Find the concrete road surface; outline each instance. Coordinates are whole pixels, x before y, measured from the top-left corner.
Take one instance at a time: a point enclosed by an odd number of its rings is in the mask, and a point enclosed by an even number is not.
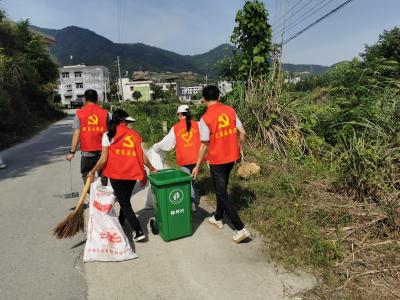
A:
[[[51,229],[68,214],[69,208],[73,207],[77,199],[70,199],[66,200],[62,198],[63,193],[69,191],[69,164],[65,159],[65,154],[70,148],[72,116],[54,124],[30,140],[0,153],[9,167],[0,171],[0,299],[85,299],[87,287],[81,255],[84,244],[79,243],[85,240],[85,234],[80,234],[70,240],[60,241],[51,236]],[[73,183],[76,190],[80,190],[82,185],[79,175],[79,157],[73,161],[72,170],[75,176]]]
[[[1,223],[0,230],[2,238],[0,242],[0,299],[205,299],[292,299],[296,293],[310,288],[316,283],[312,276],[292,274],[267,262],[262,241],[256,237],[250,242],[236,245],[231,242],[232,230],[227,226],[221,231],[206,222],[210,209],[202,204],[199,210],[194,216],[193,225],[194,233],[191,237],[167,243],[160,238],[149,233],[148,242],[132,244],[139,258],[130,261],[115,263],[105,263],[93,262],[82,265],[82,254],[85,238],[83,233],[70,240],[60,241],[50,236],[50,229],[65,216],[69,208],[74,207],[75,199],[63,200],[61,195],[69,190],[68,165],[63,156],[69,150],[72,116],[53,125],[36,137],[25,143],[1,153],[9,167],[5,170],[0,171],[0,209]],[[132,198],[133,207],[138,214],[143,227],[149,228],[148,221],[153,211],[144,209],[148,189],[137,189]],[[82,184],[79,175],[79,156],[72,161],[74,189],[81,190]],[[131,239],[131,233],[127,225],[127,237]]]

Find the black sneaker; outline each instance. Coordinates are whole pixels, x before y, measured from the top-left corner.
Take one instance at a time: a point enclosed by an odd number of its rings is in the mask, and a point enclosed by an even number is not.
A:
[[[145,234],[141,231],[136,231],[134,238],[133,238],[135,242],[138,242],[145,239],[146,238]]]

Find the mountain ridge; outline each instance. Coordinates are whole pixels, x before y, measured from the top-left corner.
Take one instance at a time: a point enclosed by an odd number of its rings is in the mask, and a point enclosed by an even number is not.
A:
[[[116,74],[115,62],[117,55],[121,58],[122,71],[130,73],[139,69],[157,72],[187,72],[189,71],[203,75],[208,74],[210,78],[218,76],[214,64],[226,56],[232,55],[233,46],[229,44],[222,44],[202,54],[190,55],[182,55],[171,51],[141,43],[115,43],[108,39],[88,29],[81,28],[76,26],[70,26],[60,29],[51,29],[32,26],[35,29],[44,33],[55,37],[56,43],[50,46],[50,51],[56,58],[59,63],[63,65],[70,64],[70,56],[73,55],[73,63],[84,63],[90,65],[106,65],[112,74]],[[321,73],[327,70],[329,67],[317,65],[307,65],[285,64],[285,69],[289,71]]]

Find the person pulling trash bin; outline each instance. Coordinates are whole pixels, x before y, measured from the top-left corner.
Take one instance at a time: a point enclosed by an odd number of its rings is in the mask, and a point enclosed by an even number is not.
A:
[[[188,105],[180,105],[177,110],[177,113],[179,121],[174,125],[166,136],[160,142],[153,145],[152,149],[157,152],[163,151],[167,152],[175,148],[176,154],[176,162],[182,171],[190,175],[197,162],[201,142],[200,141],[200,137],[199,122],[192,120],[190,110]],[[191,185],[191,207],[194,212],[198,209],[195,207],[199,204],[200,198],[200,194],[197,185],[192,182]]]
[[[246,134],[242,124],[233,108],[220,102],[219,91],[218,87],[211,85],[205,87],[202,92],[203,96],[203,101],[207,106],[207,111],[201,118],[200,125],[201,146],[197,163],[191,175],[196,178],[199,173],[200,167],[206,154],[210,165],[211,176],[217,200],[217,206],[215,214],[208,219],[209,223],[220,229],[224,227],[223,220],[224,212],[231,220],[236,230],[232,239],[236,244],[250,237],[250,233],[245,227],[234,205],[229,197],[227,190],[230,174],[235,163],[240,160],[240,156],[243,148]]]
[[[152,173],[158,172],[149,161],[142,148],[142,139],[136,131],[128,127],[128,123],[137,121],[129,116],[125,111],[118,109],[113,113],[108,132],[103,134],[102,143],[102,150],[100,158],[88,175],[93,181],[96,172],[103,168],[103,175],[109,178],[116,197],[121,207],[121,211],[119,219],[122,226],[126,217],[131,227],[135,232],[134,241],[138,242],[145,239],[145,235],[141,227],[140,223],[133,210],[130,200],[133,189],[137,181],[147,181],[147,176],[144,165],[148,167]]]

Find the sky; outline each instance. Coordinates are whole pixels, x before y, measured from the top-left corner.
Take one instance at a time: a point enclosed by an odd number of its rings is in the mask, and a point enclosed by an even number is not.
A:
[[[181,54],[197,54],[206,52],[217,46],[230,40],[230,36],[235,25],[235,14],[244,4],[245,0],[95,0],[0,0],[0,7],[5,10],[8,17],[13,20],[29,19],[32,24],[40,27],[58,29],[73,25],[89,29],[115,42],[130,43],[139,42],[169,50]],[[400,0],[354,0],[349,5],[290,42],[284,48],[284,61],[288,63],[331,65],[340,61],[348,60],[356,56],[364,49],[364,45],[375,43],[384,29],[389,29],[400,25]],[[346,0],[264,0],[269,13],[269,20],[278,42],[284,23],[286,26],[284,40],[296,33]]]

